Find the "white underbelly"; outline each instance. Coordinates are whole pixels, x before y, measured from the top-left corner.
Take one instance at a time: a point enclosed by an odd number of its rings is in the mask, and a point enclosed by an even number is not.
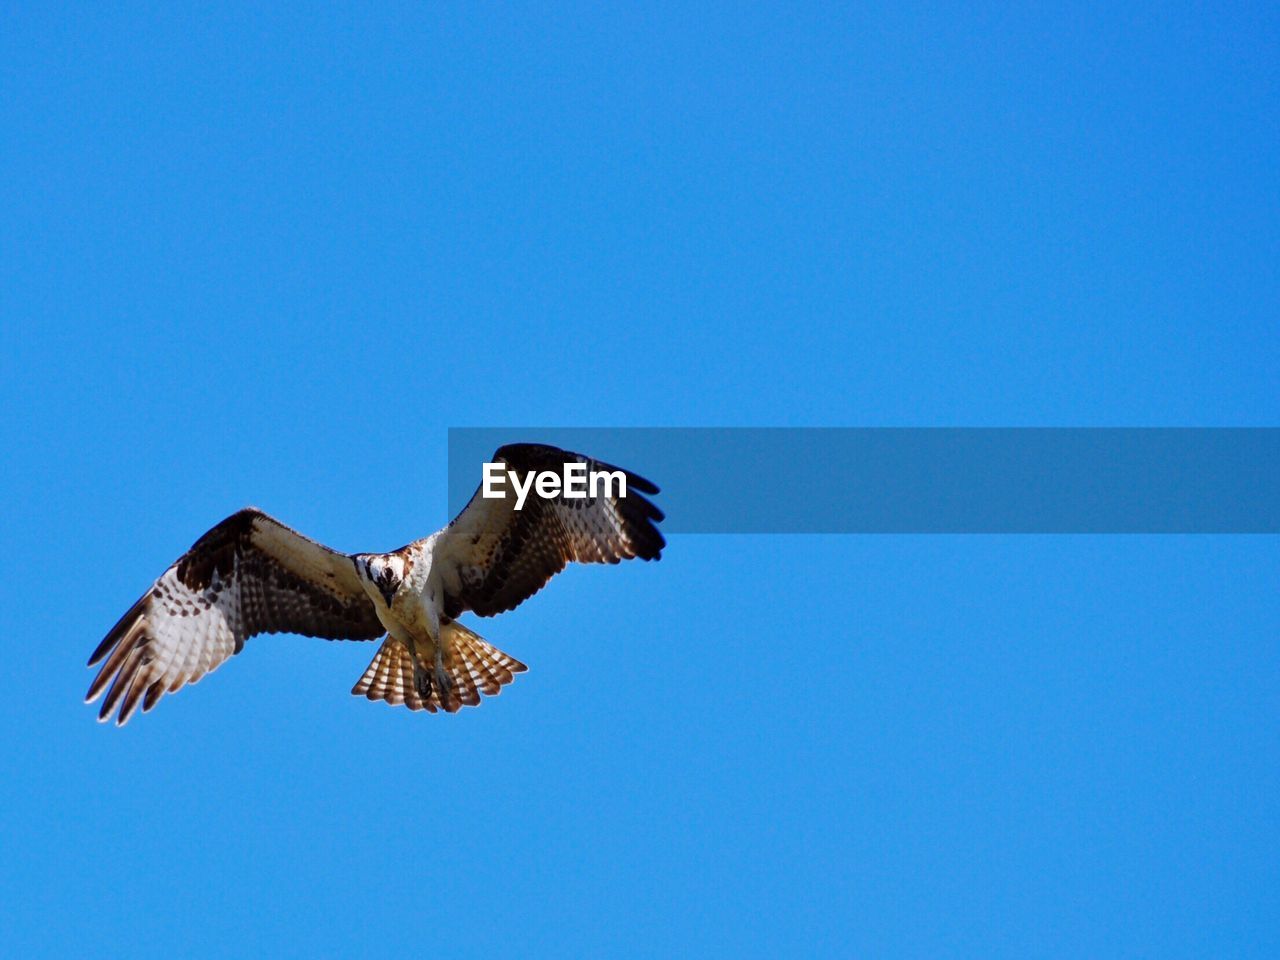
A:
[[[415,638],[413,630],[395,613],[388,609],[384,603],[376,601],[376,610],[378,618],[389,635],[403,643],[412,650]]]
[[[419,643],[430,643],[439,633],[439,614],[432,605],[432,597],[422,595],[407,585],[394,595],[392,607],[388,609],[380,596],[375,602],[379,619],[391,635],[406,643],[416,639]]]

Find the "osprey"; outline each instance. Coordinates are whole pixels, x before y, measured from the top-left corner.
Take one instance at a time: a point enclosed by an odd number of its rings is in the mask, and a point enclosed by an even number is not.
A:
[[[494,695],[527,666],[492,646],[456,620],[466,610],[486,618],[512,609],[537,592],[570,561],[611,564],[629,558],[659,559],[665,541],[656,526],[664,514],[641,494],[657,494],[657,486],[624,469],[625,487],[595,497],[531,496],[518,510],[509,485],[499,496],[475,496],[446,528],[389,553],[342,554],[310,539],[255,508],[244,508],[212,528],[166,571],[110,631],[89,659],[89,667],[106,659],[85,696],[90,703],[106,692],[98,717],[105,722],[117,707],[116,723],[123,726],[138,708],[149,712],[161,698],[213,671],[257,634],[286,632],[330,639],[385,640],[351,693],[417,710],[456,712],[462,705],[479,705],[481,694]],[[493,456],[516,478],[584,463],[589,471],[620,469],[549,445],[515,444],[502,447]]]

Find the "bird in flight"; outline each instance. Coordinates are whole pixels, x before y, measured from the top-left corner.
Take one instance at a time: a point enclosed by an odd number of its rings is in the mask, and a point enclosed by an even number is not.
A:
[[[665,541],[657,527],[664,514],[642,494],[657,494],[658,487],[638,475],[553,446],[514,443],[498,449],[492,462],[504,465],[512,483],[478,489],[462,512],[442,530],[388,553],[342,554],[310,539],[255,508],[242,509],[208,531],[158,579],[109,632],[88,660],[90,667],[103,663],[85,698],[90,703],[106,692],[98,717],[124,725],[137,710],[150,711],[163,696],[195,682],[241,651],[247,638],[263,633],[293,633],[334,640],[385,640],[351,693],[417,710],[454,712],[480,703],[481,694],[494,695],[527,666],[494,647],[456,620],[466,610],[486,618],[513,609],[540,589],[569,562],[613,563],[632,558],[659,560]],[[563,491],[518,498],[512,486],[530,490],[531,474],[583,469],[624,474],[626,483],[577,498]]]

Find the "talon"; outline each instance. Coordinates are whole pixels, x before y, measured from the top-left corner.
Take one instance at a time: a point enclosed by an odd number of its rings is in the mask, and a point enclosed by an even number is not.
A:
[[[452,679],[447,672],[444,664],[443,647],[438,645],[436,650],[435,657],[434,679],[436,688],[439,692],[442,704],[446,701],[453,687]]]
[[[443,694],[447,694],[453,690],[453,683],[452,679],[447,673],[442,670],[438,670],[434,676],[434,681],[437,689]]]
[[[420,666],[415,663],[414,670],[414,684],[420,698],[425,701],[430,700],[432,693],[432,683],[431,674]]]
[[[445,672],[443,666],[438,666],[434,674],[434,682],[441,707],[448,712],[453,712],[457,710],[459,705],[453,693],[454,684],[451,676]]]

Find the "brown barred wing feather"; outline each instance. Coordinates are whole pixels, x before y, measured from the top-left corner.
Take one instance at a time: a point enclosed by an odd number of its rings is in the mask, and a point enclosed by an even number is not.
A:
[[[117,724],[126,723],[139,706],[148,712],[163,695],[195,682],[241,650],[249,637],[265,633],[295,633],[329,639],[372,640],[385,632],[348,556],[307,538],[256,509],[249,508],[232,515],[205,534],[161,576],[105,637],[88,661],[91,667],[105,660],[86,696],[87,703],[106,693],[98,718],[105,721],[118,706]]]
[[[521,510],[515,510],[516,498],[507,485],[503,498],[483,498],[479,489],[468,505],[442,534],[445,540],[441,554],[449,563],[445,575],[446,599],[445,614],[453,618],[466,609],[488,617],[514,608],[539,590],[571,561],[586,563],[615,563],[628,558],[659,559],[666,542],[657,527],[664,515],[644,494],[656,494],[659,488],[639,475],[584,456],[547,445],[518,444],[501,447],[493,457],[522,479],[532,472],[551,471],[563,475],[565,463],[584,463],[588,472],[621,472],[626,478],[626,496],[598,490],[599,496],[541,498],[531,491]]]

